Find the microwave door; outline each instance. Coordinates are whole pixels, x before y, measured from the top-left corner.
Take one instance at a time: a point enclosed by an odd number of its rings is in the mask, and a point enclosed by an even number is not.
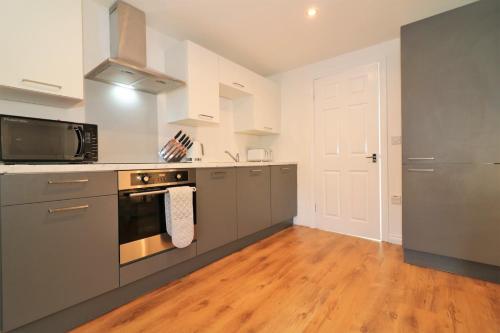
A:
[[[82,140],[78,140],[78,135],[73,125],[32,119],[3,118],[1,126],[2,144],[2,159],[6,161],[63,161],[69,159],[74,160],[79,148],[78,144],[82,145]]]

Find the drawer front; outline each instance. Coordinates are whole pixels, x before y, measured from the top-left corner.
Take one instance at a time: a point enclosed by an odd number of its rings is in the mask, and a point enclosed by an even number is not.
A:
[[[291,219],[297,215],[297,165],[280,165],[280,166],[271,166],[271,206],[272,224],[276,224]]]
[[[270,167],[265,167],[256,166],[254,167],[247,167],[237,168],[237,209],[238,231],[238,239],[267,228],[271,226],[270,184]]]
[[[160,271],[192,258],[196,256],[196,241],[194,243],[185,248],[180,249],[178,248],[167,251],[136,262],[131,263],[121,267],[120,270],[120,286],[123,286]]]
[[[218,168],[216,169],[198,169],[196,174],[197,184],[197,254],[203,253],[237,240],[236,187],[236,168]]]
[[[6,174],[1,177],[1,193],[0,198],[2,206],[70,199],[106,195],[117,194],[117,173],[112,171],[110,172],[61,173],[20,174]]]
[[[96,296],[118,287],[119,282],[118,233],[117,195],[3,207],[1,208],[2,298],[3,330],[8,331]]]

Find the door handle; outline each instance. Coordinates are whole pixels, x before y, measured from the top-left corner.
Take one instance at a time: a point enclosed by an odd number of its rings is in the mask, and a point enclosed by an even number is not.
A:
[[[435,171],[434,169],[417,169],[412,168],[408,169],[408,172],[424,172],[431,173]]]
[[[433,157],[411,157],[406,159],[410,160],[435,160],[435,158]]]
[[[89,205],[84,205],[80,206],[77,206],[61,208],[55,208],[53,209],[49,208],[48,211],[51,214],[63,212],[75,211],[79,210],[83,210],[89,208]]]
[[[245,88],[245,85],[242,84],[237,82],[233,82],[233,85],[237,86],[241,88]]]
[[[214,116],[212,116],[205,114],[199,114],[199,117],[204,118],[214,119]]]
[[[224,178],[222,177],[226,176],[227,172],[223,171],[214,171],[216,172],[212,172],[212,174],[211,174],[213,178]]]
[[[378,154],[374,153],[370,156],[368,156],[364,158],[371,159],[372,159],[373,164],[374,163],[377,163],[377,155]]]
[[[89,182],[89,179],[79,179],[75,180],[63,180],[59,181],[51,180],[48,181],[48,184],[52,185],[63,184],[70,184],[85,183]]]

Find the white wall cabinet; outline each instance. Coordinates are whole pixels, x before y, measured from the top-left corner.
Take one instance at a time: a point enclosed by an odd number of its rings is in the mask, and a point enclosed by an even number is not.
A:
[[[280,86],[274,82],[258,75],[254,73],[253,86],[254,91],[252,95],[244,96],[233,99],[235,116],[234,115],[235,127],[235,131],[239,133],[262,135],[279,134],[281,122],[281,93]]]
[[[183,41],[166,52],[165,70],[167,74],[186,82],[186,86],[171,92],[167,95],[167,122],[174,123],[192,126],[219,124],[219,102],[218,55],[190,41]]]
[[[2,45],[2,51],[0,55],[0,98],[63,107],[71,106],[83,100],[83,64],[82,41],[82,7],[81,0],[16,0],[16,1],[0,1],[0,38]]]
[[[256,79],[255,81],[256,74],[241,66],[222,57],[219,57],[219,72],[220,96],[231,99],[235,99],[255,94],[255,88]]]

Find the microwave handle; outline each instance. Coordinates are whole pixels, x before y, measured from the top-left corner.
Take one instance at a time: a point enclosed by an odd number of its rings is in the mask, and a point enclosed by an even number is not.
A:
[[[85,144],[85,139],[82,127],[78,126],[75,126],[74,129],[77,137],[78,143],[78,147],[75,156],[78,157],[83,156]]]

